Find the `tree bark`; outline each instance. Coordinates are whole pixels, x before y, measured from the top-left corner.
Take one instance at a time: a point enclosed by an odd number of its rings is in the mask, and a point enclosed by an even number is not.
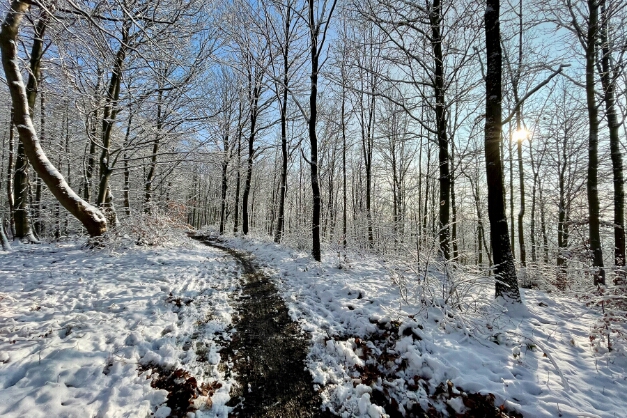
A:
[[[525,196],[524,173],[522,157],[522,137],[517,142],[518,169],[519,173],[520,193],[520,207],[518,215],[518,236],[519,246],[520,262],[523,268],[526,266],[526,253],[523,224],[525,212]]]
[[[625,241],[624,218],[624,200],[625,200],[622,157],[619,133],[620,122],[618,118],[615,102],[615,88],[616,76],[614,66],[611,60],[608,29],[609,26],[605,0],[602,0],[601,6],[604,17],[600,32],[600,39],[602,47],[602,70],[601,79],[604,93],[603,97],[605,104],[607,118],[610,137],[610,147],[613,171],[614,199],[614,227],[615,249],[614,253],[615,265],[618,269],[617,281],[623,281],[625,274],[623,270],[625,263]]]
[[[495,286],[496,297],[501,297],[512,302],[520,303],[521,301],[514,261],[511,249],[504,203],[503,169],[500,154],[502,127],[502,103],[502,58],[500,40],[500,25],[499,21],[500,5],[500,0],[487,0],[487,6],[485,14],[485,27],[487,56],[485,146],[486,172],[488,184],[488,210],[491,229],[490,234],[495,267],[495,275],[497,279]]]
[[[28,209],[28,205],[30,185],[28,169],[29,169],[29,162],[25,154],[24,145],[21,141],[17,148],[17,152],[15,168],[15,179],[13,183],[14,189],[14,210],[15,234],[14,239],[23,239],[29,242],[39,242],[34,236]],[[30,66],[30,70],[26,88],[26,100],[28,104],[29,114],[33,115],[40,83],[41,79],[41,60],[44,50],[43,40],[49,17],[47,11],[42,11],[42,16],[37,22],[35,26],[33,43],[31,51]]]
[[[9,217],[8,221],[11,235],[14,236],[14,196],[13,192],[14,166],[15,140],[14,133],[14,110],[11,106],[11,111],[9,125],[9,143],[7,173],[7,198],[9,209]]]
[[[88,118],[88,126],[90,126],[88,134],[89,138],[89,153],[85,170],[85,180],[83,195],[84,200],[88,202],[91,200],[92,180],[95,167],[96,140],[97,134],[99,103],[100,86],[101,84],[103,73],[99,67],[97,73],[97,81],[94,93],[94,100],[96,103],[96,108],[92,113],[91,118]]]
[[[152,201],[153,189],[152,184],[154,180],[157,166],[158,155],[163,127],[162,101],[163,99],[163,89],[159,88],[157,95],[157,105],[156,128],[156,133],[153,145],[150,162],[149,169],[146,177],[144,190],[145,194],[144,199],[144,212],[147,214],[152,214]]]
[[[598,190],[598,134],[599,130],[598,109],[595,96],[595,77],[596,43],[598,39],[598,0],[588,0],[589,16],[586,50],[586,97],[589,122],[588,173],[587,189],[589,216],[589,230],[590,248],[595,269],[594,276],[594,285],[605,284],[605,277],[600,236],[600,223],[599,218],[600,212]]]
[[[282,49],[283,69],[282,100],[280,104],[281,132],[281,180],[279,192],[278,214],[276,228],[274,236],[274,242],[280,243],[284,233],[285,223],[285,203],[287,188],[288,156],[287,129],[288,90],[289,76],[288,72],[290,68],[289,57],[291,38],[290,26],[292,22],[292,11],[291,4],[287,3],[286,8],[284,22],[284,45]]]
[[[315,21],[315,13],[314,0],[308,0],[309,31],[310,31],[311,68],[310,79],[311,80],[309,101],[310,107],[310,116],[308,122],[308,130],[310,145],[310,162],[309,160],[313,203],[312,214],[312,255],[316,261],[321,261],[320,224],[320,217],[321,203],[318,174],[318,148],[316,131],[317,113],[317,100],[319,61],[318,39],[319,27]]]
[[[228,183],[228,177],[229,151],[229,138],[228,133],[224,134],[223,142],[224,154],[222,163],[221,164],[222,168],[221,187],[221,202],[220,215],[219,234],[223,236],[225,229],[226,198],[227,197]],[[226,126],[227,132],[229,127]]]
[[[4,219],[0,217],[0,242],[3,251],[11,251],[11,246],[7,237],[5,233],[4,226]]]
[[[113,172],[113,168],[110,159],[110,151],[112,130],[119,110],[118,105],[122,79],[122,73],[127,51],[131,21],[127,19],[122,26],[122,35],[120,44],[117,51],[109,83],[102,119],[102,149],[100,157],[100,174],[98,193],[96,203],[103,211],[111,227],[117,225],[117,216],[114,208],[112,204],[112,198],[109,181]]]
[[[35,216],[34,227],[37,237],[42,237],[44,230],[43,231],[44,226],[41,218],[42,214],[42,192],[43,190],[41,177],[36,176],[36,184],[35,201],[34,205],[35,209]],[[40,139],[43,144],[45,141],[45,95],[43,90],[40,95]]]
[[[517,131],[520,133],[517,144],[517,151],[520,189],[520,208],[518,216],[518,235],[520,259],[522,267],[526,267],[526,252],[523,228],[523,224],[525,212],[525,194],[524,175],[522,155],[522,143],[525,138],[522,136],[523,131],[521,111],[521,105],[516,108],[516,121]],[[520,0],[518,16],[519,20],[518,45],[518,61],[514,86],[515,103],[519,103],[518,91],[523,62],[523,1]]]
[[[242,117],[242,106],[240,102],[238,116],[237,149],[237,161],[236,184],[235,194],[234,209],[234,226],[233,233],[237,234],[239,227],[239,202],[240,194],[241,172],[241,145],[242,133],[243,129],[241,121]]]
[[[0,31],[0,50],[2,57],[2,62],[11,95],[14,111],[14,122],[18,129],[20,140],[24,147],[25,153],[33,167],[52,193],[63,206],[83,224],[91,236],[100,236],[106,231],[107,225],[102,213],[81,199],[69,186],[61,174],[47,158],[41,146],[32,122],[26,91],[18,64],[19,60],[17,52],[17,37],[21,20],[29,8],[28,3],[21,1],[13,1]]]
[[[455,176],[454,172],[450,172],[450,193],[452,222],[451,223],[451,239],[453,254],[453,260],[459,262],[459,247],[457,229],[457,210],[455,188]],[[450,163],[451,167],[455,167],[454,164],[454,148],[451,148],[450,159]]]
[[[439,232],[440,250],[443,256],[447,261],[450,257],[450,193],[451,185],[449,167],[449,144],[447,130],[447,123],[445,99],[444,60],[442,48],[442,36],[441,32],[442,18],[442,11],[441,0],[434,0],[433,4],[430,10],[429,17],[431,25],[431,43],[434,55],[435,75],[434,85],[436,124],[439,152],[438,158],[439,162]]]
[[[346,159],[347,148],[346,137],[346,114],[345,116],[346,94],[345,86],[343,83],[342,88],[341,120],[342,140],[342,164],[343,186],[343,195],[342,218],[342,231],[343,235],[342,242],[345,250],[347,247],[347,182]],[[344,67],[342,67],[342,76],[344,81]]]
[[[370,249],[374,248],[373,224],[372,217],[372,171],[373,149],[375,95],[373,94],[369,105],[367,122],[364,117],[363,92],[362,95],[361,116],[362,145],[362,149],[364,161],[366,180],[366,208],[367,230],[368,245]],[[371,87],[374,91],[374,79]]]
[[[249,197],[251,189],[252,177],[252,171],[254,155],[254,143],[256,136],[256,124],[258,116],[258,105],[261,93],[261,80],[258,79],[259,75],[249,74],[249,95],[251,107],[250,122],[250,132],[248,140],[248,152],[245,183],[242,198],[242,230],[245,236],[249,233]],[[261,73],[261,68],[257,70]]]
[[[567,153],[566,146],[568,139],[568,132],[565,132],[563,143],[563,147],[559,156],[558,165],[559,163],[558,182],[559,193],[558,214],[558,242],[557,267],[557,288],[561,290],[566,290],[566,263],[565,252],[567,248],[568,242],[566,227],[566,195],[565,174],[567,163]]]

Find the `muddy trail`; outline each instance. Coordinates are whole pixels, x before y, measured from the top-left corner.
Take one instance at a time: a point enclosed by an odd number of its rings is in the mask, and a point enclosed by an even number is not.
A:
[[[231,392],[231,399],[228,405],[234,408],[230,415],[234,417],[332,417],[332,414],[320,410],[321,399],[314,389],[312,379],[304,364],[308,350],[308,341],[300,331],[298,324],[290,319],[287,308],[270,278],[255,268],[249,254],[236,251],[221,244],[219,240],[206,237],[196,237],[203,243],[226,252],[235,258],[241,265],[243,270],[241,280],[242,292],[235,301],[237,314],[234,324],[236,331],[229,346],[221,351],[222,360],[227,376],[233,371],[240,386]]]

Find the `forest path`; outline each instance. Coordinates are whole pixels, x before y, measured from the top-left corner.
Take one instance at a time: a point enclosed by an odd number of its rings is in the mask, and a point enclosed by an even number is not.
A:
[[[292,321],[288,313],[288,309],[270,278],[255,267],[249,254],[226,247],[217,239],[205,236],[195,238],[207,245],[224,251],[234,257],[242,265],[241,283],[242,293],[238,296],[233,296],[237,313],[234,323],[236,331],[229,346],[221,351],[222,364],[225,368],[227,376],[233,370],[239,385],[232,393],[228,405],[234,408],[229,416],[256,417],[324,417],[333,416],[320,410],[321,399],[314,390],[312,378],[304,365],[309,345],[306,338],[300,331],[298,324]]]

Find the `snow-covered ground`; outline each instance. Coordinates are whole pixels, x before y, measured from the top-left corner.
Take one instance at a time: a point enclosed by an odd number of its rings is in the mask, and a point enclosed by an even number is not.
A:
[[[480,307],[474,312],[452,312],[441,306],[423,305],[409,295],[406,303],[400,303],[399,290],[390,278],[397,267],[372,255],[350,254],[340,263],[336,254],[328,252],[320,265],[305,252],[288,249],[265,240],[227,238],[227,245],[254,253],[257,264],[274,278],[294,318],[313,340],[307,364],[326,406],[342,416],[383,417],[385,405],[407,412],[417,407],[443,412],[460,411],[477,401],[470,393],[495,394],[495,404],[531,417],[624,417],[627,410],[627,362],[624,351],[609,352],[590,336],[600,315],[577,300],[533,291],[524,291],[528,313],[506,313],[493,306]],[[201,384],[221,384],[210,399],[198,396],[196,417],[225,416],[233,376],[226,378],[219,365],[219,349],[229,343],[231,332],[232,298],[239,290],[239,267],[230,255],[182,237],[181,242],[167,247],[136,247],[88,250],[76,243],[18,246],[10,253],[0,253],[0,416],[15,417],[123,417],[165,416],[170,412],[165,404],[167,392],[151,386],[149,365],[185,370]]]
[[[226,413],[225,401],[229,399],[230,381],[225,381],[217,366],[220,360],[219,349],[229,338],[228,326],[231,322],[230,294],[238,290],[236,261],[222,252],[185,239],[185,244],[167,248],[138,247],[117,251],[84,249],[77,243],[19,246],[13,252],[0,254],[0,417],[144,417],[157,411],[157,416],[165,416],[170,411],[164,404],[168,392],[151,387],[150,371],[140,372],[149,365],[186,369],[197,379],[198,385],[219,381],[223,385],[213,397],[213,415]],[[206,403],[207,399],[200,396],[195,402]]]
[[[379,416],[383,409],[370,404],[378,391],[394,399],[406,412],[417,402],[426,411],[430,406],[442,412],[447,405],[457,412],[464,411],[464,397],[457,396],[458,388],[464,391],[495,394],[495,404],[530,417],[624,417],[627,410],[627,359],[624,352],[610,352],[590,335],[601,315],[574,298],[556,297],[536,290],[523,290],[528,312],[503,313],[496,307],[462,314],[434,306],[425,306],[410,298],[409,304],[400,304],[399,290],[391,281],[392,267],[381,259],[363,254],[348,254],[347,260],[340,263],[337,254],[329,251],[319,265],[305,252],[284,249],[265,240],[228,239],[229,245],[255,253],[258,262],[277,278],[293,318],[299,321],[303,330],[310,332],[313,343],[308,359],[308,366],[316,383],[323,387],[324,403],[343,416]],[[453,382],[449,394],[433,400],[439,384]],[[380,339],[373,344],[363,340],[386,329],[387,344]],[[368,376],[368,363],[377,366],[384,379],[374,379]]]

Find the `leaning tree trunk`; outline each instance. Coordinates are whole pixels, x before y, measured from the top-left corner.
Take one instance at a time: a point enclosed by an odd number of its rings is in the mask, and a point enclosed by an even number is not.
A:
[[[496,281],[495,286],[496,297],[502,297],[507,300],[520,303],[521,299],[510,242],[504,202],[503,170],[500,151],[502,128],[501,109],[502,93],[502,58],[500,40],[500,25],[499,21],[500,5],[499,0],[487,0],[487,6],[485,14],[485,24],[487,59],[486,89],[485,153],[488,188],[488,207],[490,226],[490,235],[494,260]]]
[[[83,224],[91,236],[99,236],[106,232],[107,226],[105,218],[100,211],[81,199],[68,185],[62,175],[47,158],[41,146],[32,121],[26,91],[18,64],[19,60],[17,50],[17,37],[21,20],[30,7],[27,2],[19,1],[13,1],[0,31],[0,50],[2,57],[2,63],[10,92],[14,109],[14,119],[24,151],[35,171],[42,179],[56,199],[73,215]]]
[[[589,231],[590,247],[593,257],[593,266],[596,267],[594,274],[594,285],[605,284],[605,271],[603,267],[603,261],[600,234],[600,223],[599,218],[600,214],[598,190],[598,133],[599,129],[598,110],[595,95],[595,70],[596,44],[598,36],[598,0],[588,0],[589,14],[589,22],[587,34],[586,57],[586,94],[589,122],[588,174],[587,189],[589,216]]]

